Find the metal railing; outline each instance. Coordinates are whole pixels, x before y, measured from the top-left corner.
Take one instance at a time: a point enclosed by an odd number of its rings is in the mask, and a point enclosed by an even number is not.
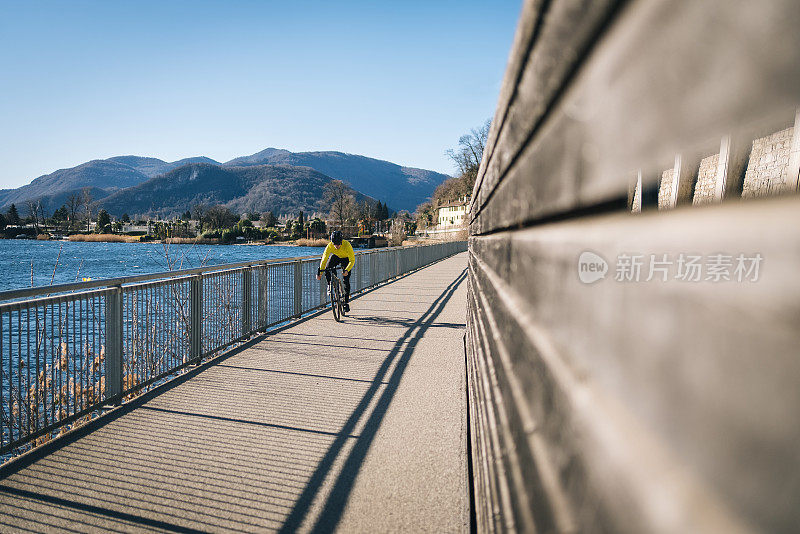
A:
[[[104,405],[119,403],[167,379],[181,369],[221,351],[259,331],[264,330],[327,304],[324,280],[316,281],[319,256],[241,263],[122,278],[0,292],[0,300],[25,299],[0,303],[0,430],[2,455],[50,440],[64,426],[89,419]],[[352,294],[467,249],[465,242],[448,242],[438,244],[357,252],[351,283]]]

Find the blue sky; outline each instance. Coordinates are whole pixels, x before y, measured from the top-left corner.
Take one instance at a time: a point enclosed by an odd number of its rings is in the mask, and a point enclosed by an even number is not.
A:
[[[168,161],[201,154],[223,161],[271,146],[293,150],[340,150],[452,174],[453,170],[443,151],[456,145],[459,136],[493,115],[520,8],[520,1],[402,1],[390,2],[226,1],[99,1],[33,2],[0,0],[0,188],[18,187],[43,174],[91,160],[129,154],[155,156]]]

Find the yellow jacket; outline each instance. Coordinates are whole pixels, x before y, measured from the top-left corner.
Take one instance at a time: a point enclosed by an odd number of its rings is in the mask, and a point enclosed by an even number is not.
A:
[[[342,243],[338,249],[334,246],[332,242],[329,242],[325,249],[321,260],[320,267],[321,272],[326,268],[331,255],[332,254],[340,258],[345,258],[349,259],[349,262],[345,268],[346,271],[351,271],[355,263],[355,255],[352,247],[349,241],[343,239]]]

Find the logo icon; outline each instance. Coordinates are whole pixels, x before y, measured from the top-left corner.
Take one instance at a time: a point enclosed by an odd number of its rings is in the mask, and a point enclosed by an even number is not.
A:
[[[604,258],[590,251],[585,251],[580,254],[578,261],[578,275],[581,282],[585,284],[590,284],[605,278],[609,268],[608,264]]]

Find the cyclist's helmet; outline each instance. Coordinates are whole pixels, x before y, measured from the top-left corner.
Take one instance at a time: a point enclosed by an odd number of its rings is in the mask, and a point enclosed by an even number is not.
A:
[[[342,244],[343,236],[341,231],[337,230],[331,233],[330,239],[333,244],[338,246]]]

